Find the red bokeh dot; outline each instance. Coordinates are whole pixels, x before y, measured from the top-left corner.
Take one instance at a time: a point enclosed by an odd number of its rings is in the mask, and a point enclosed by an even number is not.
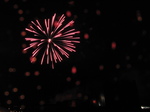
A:
[[[25,76],[30,76],[31,73],[29,72],[25,72]]]
[[[13,8],[16,9],[18,8],[18,5],[16,4],[14,4]]]
[[[71,81],[71,77],[67,77],[66,79],[69,83]]]
[[[92,100],[92,103],[96,104],[98,102],[96,100]]]
[[[74,5],[74,1],[72,0],[67,3],[70,5]]]
[[[26,32],[24,31],[22,31],[21,34],[21,36],[26,36]]]
[[[99,67],[99,71],[100,69],[102,71],[104,68],[103,64],[102,66],[101,64]]]
[[[24,21],[24,17],[20,17],[19,19],[20,21]]]
[[[72,75],[73,74],[76,74],[77,73],[77,69],[74,65],[71,70]]]
[[[77,86],[80,85],[80,81],[76,81],[75,83]]]
[[[114,49],[116,49],[116,42],[112,42],[111,44],[111,48]]]
[[[19,9],[18,12],[18,14],[23,14],[23,10],[21,9]]]
[[[67,17],[71,17],[72,15],[71,11],[66,11],[66,15]]]
[[[100,10],[96,10],[96,14],[99,15],[101,14]]]
[[[39,71],[35,71],[34,74],[35,76],[39,76],[40,74],[40,72]]]
[[[89,34],[87,33],[84,34],[84,39],[89,39]]]
[[[37,57],[30,57],[30,61],[31,63],[35,63],[37,59],[35,58]]]

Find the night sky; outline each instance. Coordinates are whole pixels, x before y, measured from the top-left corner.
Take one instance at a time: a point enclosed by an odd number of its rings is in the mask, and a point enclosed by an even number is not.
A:
[[[62,108],[64,111],[75,112],[79,112],[82,107],[84,107],[84,111],[91,109],[91,112],[96,112],[100,109],[113,110],[121,109],[120,110],[137,112],[142,106],[150,106],[150,43],[149,45],[150,38],[149,34],[150,30],[150,8],[147,2],[133,0],[129,2],[129,1],[116,2],[112,1],[98,1],[66,0],[65,1],[57,0],[0,0],[0,57],[0,107],[5,108],[10,108],[17,107],[22,108],[24,112],[48,112]],[[76,52],[69,52],[70,56],[69,58],[64,58],[62,62],[55,63],[55,67],[53,70],[49,64],[40,65],[39,57],[34,63],[30,63],[31,50],[25,52],[22,50],[30,44],[25,41],[26,37],[31,36],[24,30],[28,26],[30,22],[36,19],[40,19],[51,18],[54,13],[60,15],[65,14],[66,18],[66,21],[75,20],[74,26],[76,30],[80,31],[80,43],[76,45]]]

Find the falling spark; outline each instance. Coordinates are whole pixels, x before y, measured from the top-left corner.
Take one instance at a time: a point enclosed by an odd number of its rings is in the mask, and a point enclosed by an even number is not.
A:
[[[66,56],[64,57],[69,58],[69,53],[67,52],[76,52],[76,48],[75,44],[78,43],[80,43],[79,38],[80,40],[79,33],[80,35],[80,31],[76,31],[76,29],[72,27],[72,24],[75,22],[72,20],[66,23],[64,14],[61,15],[57,20],[56,16],[56,12],[52,17],[51,19],[44,19],[43,23],[42,24],[39,20],[31,21],[31,25],[27,28],[25,30],[33,34],[33,37],[26,37],[25,40],[30,42],[30,45],[27,47],[23,49],[25,50],[27,50],[31,48],[35,49],[33,50],[31,58],[37,57],[38,54],[42,54],[41,57],[41,66],[43,63],[50,64],[50,62],[52,67],[54,70],[54,63],[60,62],[63,60],[63,56]],[[40,53],[41,52],[43,53]]]

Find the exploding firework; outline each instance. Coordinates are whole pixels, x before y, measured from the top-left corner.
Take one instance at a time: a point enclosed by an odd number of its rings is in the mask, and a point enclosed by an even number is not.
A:
[[[30,42],[29,46],[23,49],[25,50],[29,50],[27,49],[33,48],[32,54],[31,58],[34,59],[33,58],[37,57],[38,54],[42,54],[41,57],[41,64],[45,63],[47,64],[51,64],[52,68],[54,68],[54,63],[60,62],[62,61],[64,57],[69,58],[69,52],[76,52],[76,48],[75,44],[78,43],[80,43],[79,38],[80,40],[79,33],[80,35],[80,31],[76,31],[76,30],[73,26],[74,21],[72,20],[68,22],[65,21],[65,15],[63,14],[59,17],[56,16],[56,12],[52,17],[51,19],[45,19],[41,22],[40,20],[31,21],[31,22],[28,28],[24,29],[27,31],[33,34],[33,36],[31,37],[26,37],[25,40]]]

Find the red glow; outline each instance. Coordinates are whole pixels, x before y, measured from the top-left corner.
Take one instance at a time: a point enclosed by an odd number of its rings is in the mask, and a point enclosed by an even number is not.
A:
[[[25,72],[25,76],[30,76],[30,72]]]
[[[116,49],[116,42],[112,42],[111,44],[111,48],[114,49]]]
[[[80,81],[76,81],[75,83],[77,86],[80,85]]]
[[[69,1],[68,4],[73,5],[74,5],[74,1],[72,0],[73,1]]]
[[[26,36],[26,32],[24,31],[22,31],[21,34],[21,36]]]
[[[36,61],[36,57],[30,57],[30,61],[31,63],[35,63]]]
[[[25,99],[25,95],[20,95],[20,97],[18,97],[22,100]]]
[[[12,104],[12,100],[7,100],[6,103],[8,104]]]
[[[71,77],[67,77],[66,79],[69,83],[71,81]]]
[[[72,75],[73,74],[76,74],[77,73],[77,69],[74,65],[71,70]]]
[[[39,71],[35,71],[34,74],[35,76],[39,76],[40,74],[40,72]]]
[[[85,33],[84,35],[84,39],[89,39],[89,34]]]
[[[100,65],[99,68],[101,71],[105,68],[104,67],[103,65]]]
[[[18,14],[23,14],[23,10],[19,9],[21,10],[18,10]]]
[[[100,10],[96,10],[96,14],[99,15],[101,14]]]
[[[14,92],[18,92],[18,88],[13,88],[12,91]]]
[[[93,100],[92,103],[96,104],[98,102],[95,100]]]
[[[76,103],[77,102],[73,101],[72,100],[71,107],[76,107]]]
[[[20,21],[24,21],[24,17],[20,17],[19,19]]]
[[[13,9],[18,9],[18,5],[16,4],[15,3],[13,7],[15,8]]]
[[[6,96],[8,96],[10,94],[9,91],[5,91],[4,94]]]
[[[67,17],[71,17],[72,15],[73,14],[69,11],[66,11],[66,13]]]

